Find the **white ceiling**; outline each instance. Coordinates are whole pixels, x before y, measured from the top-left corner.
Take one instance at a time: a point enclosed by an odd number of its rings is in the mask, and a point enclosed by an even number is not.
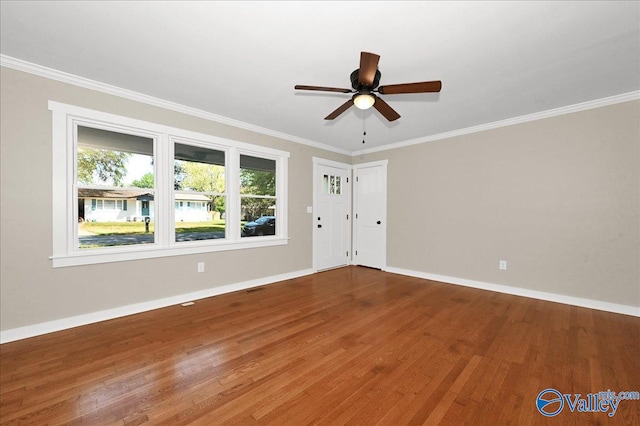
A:
[[[494,2],[206,2],[114,2],[2,1],[0,12],[0,54],[198,109],[276,132],[352,152],[417,139],[640,90],[640,1]],[[443,87],[439,94],[385,95],[384,99],[403,117],[390,124],[374,109],[363,111],[352,108],[332,122],[322,119],[348,99],[348,94],[294,91],[294,84],[302,84],[350,88],[349,74],[358,67],[361,50],[380,54],[381,85],[442,79]],[[366,124],[366,145],[362,144],[362,132]]]

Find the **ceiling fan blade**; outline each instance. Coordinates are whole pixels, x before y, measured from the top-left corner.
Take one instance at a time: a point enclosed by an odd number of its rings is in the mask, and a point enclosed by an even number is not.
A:
[[[442,85],[441,81],[430,81],[428,82],[423,82],[402,84],[398,84],[381,86],[378,88],[378,92],[385,95],[390,94],[402,94],[417,93],[436,92],[440,92]]]
[[[359,71],[358,81],[361,85],[368,86],[372,86],[374,81],[380,57],[379,55],[367,52],[361,52],[360,66]]]
[[[354,100],[350,99],[326,117],[325,116],[325,120],[332,120],[334,119],[344,112],[353,105],[353,101]]]
[[[354,90],[343,88],[323,87],[319,86],[297,85],[295,87],[296,90],[325,91],[328,92],[351,93]]]
[[[375,102],[373,105],[375,109],[379,112],[389,121],[394,121],[401,117],[400,115],[383,100],[379,97],[376,96]]]

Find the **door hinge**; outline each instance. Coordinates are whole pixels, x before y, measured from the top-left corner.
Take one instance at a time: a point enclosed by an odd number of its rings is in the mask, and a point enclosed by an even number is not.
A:
[[[359,180],[359,177],[356,176],[356,182],[360,181]]]
[[[358,215],[356,212],[355,218],[358,219]]]
[[[349,179],[347,176],[346,181],[348,183],[349,183]]]
[[[355,253],[356,257],[358,255],[358,251],[356,249]]]
[[[347,213],[346,218],[348,220],[349,220],[349,216]]]
[[[349,255],[349,253],[347,250],[346,252],[346,257],[350,256]]]

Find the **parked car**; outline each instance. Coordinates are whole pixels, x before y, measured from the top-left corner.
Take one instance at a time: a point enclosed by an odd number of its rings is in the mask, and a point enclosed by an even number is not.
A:
[[[271,235],[275,235],[276,223],[275,216],[262,216],[254,221],[248,222],[244,225],[243,230],[243,236],[256,236]]]

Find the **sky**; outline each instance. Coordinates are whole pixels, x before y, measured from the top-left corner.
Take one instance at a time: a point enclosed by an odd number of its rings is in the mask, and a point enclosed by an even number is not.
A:
[[[153,169],[152,160],[150,156],[133,154],[128,158],[127,169],[127,174],[124,180],[124,186],[130,186],[133,181],[141,178],[145,174],[149,172],[153,173]]]

